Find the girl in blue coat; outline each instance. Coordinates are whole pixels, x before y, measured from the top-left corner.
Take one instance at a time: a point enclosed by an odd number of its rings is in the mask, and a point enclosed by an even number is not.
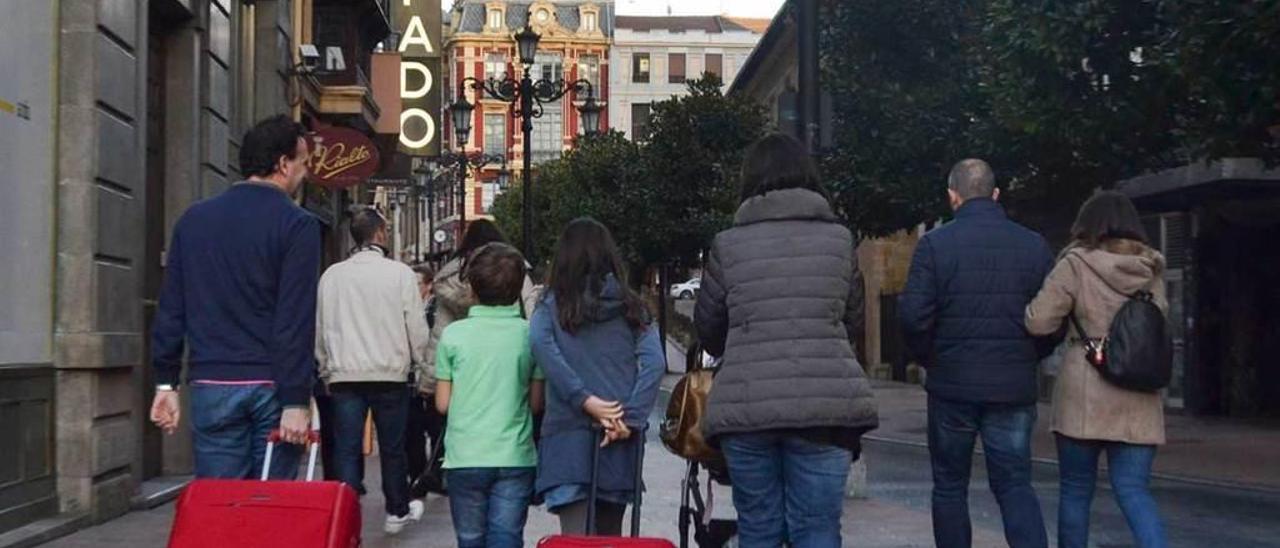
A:
[[[559,515],[563,534],[585,534],[594,425],[604,429],[604,444],[600,458],[597,534],[620,536],[624,509],[634,489],[635,448],[631,443],[644,443],[642,433],[653,406],[665,366],[663,345],[641,300],[625,283],[625,270],[616,245],[607,228],[591,218],[581,218],[570,223],[561,236],[545,294],[531,319],[531,346],[536,361],[545,372],[549,387],[539,453],[539,467],[535,489],[552,513]]]

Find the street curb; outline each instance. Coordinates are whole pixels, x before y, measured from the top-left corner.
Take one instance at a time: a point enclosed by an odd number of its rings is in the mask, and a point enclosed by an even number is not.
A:
[[[1222,480],[1216,480],[1171,474],[1152,472],[1151,477],[1158,480],[1189,485],[1231,490],[1238,490],[1270,495],[1280,495],[1280,487],[1269,487]],[[928,449],[928,444],[923,442],[873,435],[862,435],[863,439],[874,442]],[[1056,459],[1040,457],[1033,457],[1032,462],[1057,468],[1059,464]],[[684,347],[668,337],[668,344],[684,351]],[[669,394],[673,388],[660,385],[660,390]],[[975,454],[984,454],[983,450],[979,447],[975,449]],[[680,376],[684,373],[668,372],[667,375]]]
[[[1238,490],[1270,495],[1280,495],[1280,488],[1267,487],[1221,480],[1215,480],[1170,474],[1152,472],[1151,477],[1158,480],[1176,483],[1230,490]],[[922,442],[871,435],[863,435],[862,438],[869,441],[888,444],[928,449],[928,443]],[[1037,457],[1033,457],[1032,462],[1057,468],[1059,464],[1056,459]],[[984,454],[983,450],[979,447],[975,449],[975,454]],[[1106,469],[1104,464],[1101,469]]]
[[[91,517],[86,511],[59,515],[33,522],[0,535],[0,548],[28,548],[40,545],[69,535],[92,525]]]
[[[143,492],[131,499],[131,511],[137,511],[150,510],[166,504],[178,498],[182,491],[195,479],[191,476],[182,476],[163,481],[165,478],[150,481],[154,483],[154,489],[144,485]]]

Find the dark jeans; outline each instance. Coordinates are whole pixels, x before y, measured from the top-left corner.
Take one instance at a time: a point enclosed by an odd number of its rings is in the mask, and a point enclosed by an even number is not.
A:
[[[1083,548],[1087,546],[1090,521],[1090,508],[1096,487],[1098,462],[1102,453],[1106,452],[1111,486],[1117,501],[1127,520],[1137,546],[1141,548],[1164,548],[1167,544],[1157,507],[1149,489],[1152,464],[1156,453],[1156,446],[1082,440],[1058,435],[1057,440],[1061,485],[1060,493],[1058,538],[1060,548]]]
[[[733,498],[738,514],[738,545],[745,548],[782,546],[785,540],[794,548],[835,548],[842,545],[840,528],[844,488],[852,461],[852,452],[832,445],[817,444],[798,436],[776,433],[761,432],[723,435],[721,444],[732,478]]]
[[[383,493],[386,501],[386,512],[394,517],[408,514],[409,491],[404,440],[408,411],[409,391],[404,383],[337,383],[330,386],[334,415],[335,454],[334,458],[339,479],[357,489],[363,482],[363,437],[366,414],[371,411],[378,438]]]
[[[321,442],[319,451],[323,470],[323,479],[327,481],[340,481],[337,471],[337,466],[334,454],[336,439],[334,432],[334,415],[332,399],[329,395],[327,390],[321,382],[317,381],[317,388],[314,393],[316,407],[319,417]],[[356,487],[357,494],[364,495],[365,491],[363,485]],[[363,477],[364,462],[362,459],[359,477]]]
[[[1001,509],[1006,539],[1011,548],[1045,548],[1048,544],[1040,505],[1031,484],[1031,435],[1037,414],[1035,405],[1011,405],[956,402],[930,396],[928,402],[929,443],[933,474],[932,514],[936,546],[941,548],[970,547],[972,534],[968,504],[968,491],[975,440],[980,433],[985,453],[990,487]]]
[[[267,439],[270,432],[279,427],[283,409],[275,395],[275,388],[270,385],[224,385],[193,383],[190,388],[195,474],[199,478],[258,479],[261,474]],[[277,443],[268,477],[275,479],[293,479],[297,474],[301,446]]]
[[[509,468],[463,468],[446,470],[446,476],[449,488],[450,510],[459,548],[520,548],[523,544],[523,533],[532,496],[536,469],[531,467]]]

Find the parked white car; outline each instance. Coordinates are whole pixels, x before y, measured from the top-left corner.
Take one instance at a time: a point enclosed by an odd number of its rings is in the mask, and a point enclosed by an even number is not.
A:
[[[670,295],[678,299],[691,299],[695,298],[697,293],[700,290],[701,278],[694,278],[682,283],[671,286]]]

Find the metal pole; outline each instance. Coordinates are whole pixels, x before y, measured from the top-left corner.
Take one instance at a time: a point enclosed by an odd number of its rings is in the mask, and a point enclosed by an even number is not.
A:
[[[520,108],[522,119],[523,149],[522,212],[522,248],[526,261],[534,264],[531,189],[532,184],[531,169],[531,135],[533,128],[532,115],[534,87],[529,74],[529,70],[527,66],[520,83]]]
[[[800,0],[794,4],[798,7],[798,61],[799,67],[797,107],[799,139],[811,154],[816,154],[818,150],[819,105],[820,97],[818,37],[818,15],[819,8],[817,0]]]
[[[436,250],[436,244],[434,236],[435,229],[434,224],[435,205],[436,207],[434,187],[435,182],[433,173],[431,179],[427,183],[427,196],[428,240],[429,255],[434,257]]]
[[[465,234],[466,230],[467,190],[466,184],[468,165],[464,147],[458,161],[459,179],[459,242]]]
[[[666,350],[668,341],[667,337],[668,317],[668,308],[667,303],[669,296],[669,267],[668,263],[664,262],[659,267],[658,299],[659,309],[659,332],[664,351],[663,355],[666,356]],[[670,373],[670,364],[666,363],[665,368],[665,372]]]
[[[415,203],[415,211],[414,232],[415,248],[414,252],[415,258],[415,263],[420,262],[422,258],[421,249],[423,210],[423,206],[424,202],[420,186],[419,191],[414,193]]]

